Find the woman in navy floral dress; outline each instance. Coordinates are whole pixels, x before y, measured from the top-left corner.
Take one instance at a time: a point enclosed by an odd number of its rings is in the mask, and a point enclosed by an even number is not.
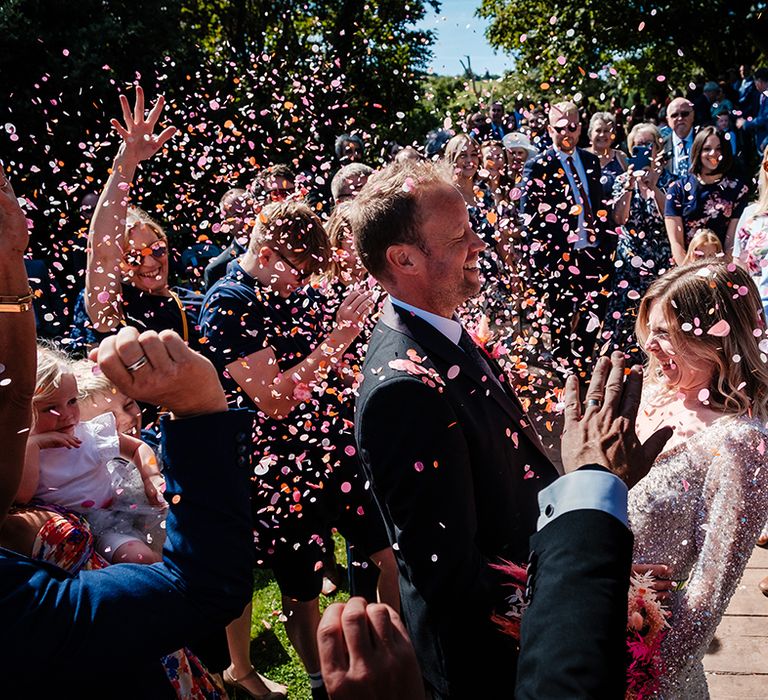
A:
[[[731,257],[737,223],[745,207],[748,189],[740,180],[727,176],[732,162],[732,149],[722,134],[710,126],[700,130],[695,139],[691,151],[691,166],[689,175],[673,183],[669,188],[665,210],[665,222],[674,260],[678,265],[683,263],[689,242],[699,228],[708,228],[716,233],[727,256]]]

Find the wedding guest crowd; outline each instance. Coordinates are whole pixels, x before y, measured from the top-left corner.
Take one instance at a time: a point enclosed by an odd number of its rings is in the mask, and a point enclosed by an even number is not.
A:
[[[96,646],[122,605],[136,619],[119,647],[141,668],[129,687],[163,689],[149,696],[223,698],[227,687],[261,700],[286,698],[286,688],[259,673],[251,651],[250,567],[268,570],[279,586],[284,625],[316,700],[354,681],[332,661],[359,652],[365,669],[377,667],[349,634],[349,616],[395,636],[412,697],[467,698],[518,682],[520,697],[578,697],[589,685],[593,697],[619,697],[635,680],[626,665],[628,567],[631,560],[670,625],[655,647],[661,660],[643,686],[671,698],[707,693],[701,660],[756,542],[768,543],[768,465],[760,446],[768,435],[768,335],[768,69],[744,67],[739,81],[705,83],[699,92],[588,113],[576,102],[479,104],[460,129],[437,128],[420,144],[388,148],[390,163],[373,162],[370,145],[354,130],[339,135],[326,155],[327,179],[313,187],[296,163],[268,163],[209,195],[219,217],[208,235],[169,240],[166,221],[132,193],[142,163],[172,156],[175,138],[187,125],[164,123],[162,94],[148,107],[141,87],[120,99],[121,117],[111,122],[120,144],[100,194],[89,194],[87,243],[74,275],[83,280],[70,315],[45,260],[25,259],[27,229],[3,169],[0,174],[0,285],[0,349],[10,354],[13,322],[20,327],[19,360],[0,356],[0,378],[15,370],[25,409],[7,419],[18,471],[3,484],[2,561],[20,588],[27,576],[37,581],[9,630],[50,611],[77,618],[76,635],[92,623]],[[587,591],[583,608],[619,644],[599,662],[590,658],[589,630],[572,628],[550,643],[589,672],[577,680],[554,669],[551,680],[535,673],[547,610],[529,600],[525,578],[549,595],[551,540],[585,546],[563,523],[572,520],[604,527],[604,550],[584,552],[573,573],[588,585],[608,558],[606,589]],[[338,574],[333,544],[343,538],[348,546],[348,585],[368,600],[331,610],[322,624],[320,595]],[[45,579],[98,602],[82,614],[41,599]],[[627,447],[622,457],[575,441],[609,433]],[[596,511],[582,499],[585,492],[604,494]],[[149,625],[165,628],[156,641]]]

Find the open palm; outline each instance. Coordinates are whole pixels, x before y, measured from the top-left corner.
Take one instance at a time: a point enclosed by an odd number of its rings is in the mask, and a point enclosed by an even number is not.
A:
[[[144,94],[141,86],[137,86],[135,105],[132,113],[126,95],[120,95],[124,124],[120,123],[117,119],[112,119],[111,123],[123,140],[125,153],[140,162],[150,158],[161,149],[164,145],[177,131],[175,127],[169,126],[158,134],[153,133],[165,103],[164,97],[160,95],[145,118]]]

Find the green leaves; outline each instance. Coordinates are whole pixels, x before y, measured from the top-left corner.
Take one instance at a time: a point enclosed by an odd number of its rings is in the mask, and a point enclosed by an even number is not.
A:
[[[764,1],[756,3],[745,0],[713,0],[704,7],[696,0],[663,0],[651,3],[646,0],[636,0],[607,4],[601,0],[580,0],[576,2],[532,0],[522,3],[515,0],[483,0],[477,14],[492,21],[487,36],[492,46],[510,53],[518,59],[518,69],[513,79],[520,90],[532,98],[553,99],[553,92],[559,89],[562,96],[571,96],[576,93],[591,97],[620,95],[628,96],[640,90],[647,98],[655,95],[664,96],[675,90],[686,91],[688,82],[700,77],[715,79],[725,74],[726,70],[742,63],[756,64],[768,54],[768,39]]]

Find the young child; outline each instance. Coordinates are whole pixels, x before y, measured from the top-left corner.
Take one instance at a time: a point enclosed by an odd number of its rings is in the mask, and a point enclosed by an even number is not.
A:
[[[110,563],[154,563],[161,559],[137,534],[127,534],[109,516],[109,510],[117,495],[106,463],[120,456],[134,463],[140,472],[147,500],[151,505],[162,506],[166,503],[162,497],[163,481],[155,456],[150,447],[136,438],[118,432],[114,415],[110,411],[85,422],[80,421],[79,391],[70,360],[60,352],[40,347],[38,351],[37,383],[33,400],[33,423],[28,441],[25,466],[16,501],[23,504],[33,499],[62,506],[87,516],[95,535],[97,551]]]
[[[72,362],[72,372],[76,378],[79,394],[78,403],[80,410],[80,417],[82,422],[86,422],[98,416],[108,412],[114,415],[117,432],[137,438],[141,437],[141,410],[136,402],[118,390],[100,370],[96,364],[86,359]]]
[[[705,228],[697,230],[690,243],[684,260],[684,264],[699,260],[704,257],[717,257],[723,253],[723,247],[717,235],[712,230]]]
[[[91,512],[88,516],[92,524],[98,529],[100,520],[110,515],[115,530],[126,534],[139,532],[143,540],[159,555],[165,539],[165,528],[166,509],[148,504],[140,471],[128,460],[119,457],[108,461],[107,466],[116,496],[108,511],[101,511],[98,515]],[[84,423],[106,413],[114,415],[117,433],[138,438],[142,436],[141,410],[136,402],[117,389],[93,361],[84,359],[72,362],[72,371],[77,382],[79,396],[80,420]]]

